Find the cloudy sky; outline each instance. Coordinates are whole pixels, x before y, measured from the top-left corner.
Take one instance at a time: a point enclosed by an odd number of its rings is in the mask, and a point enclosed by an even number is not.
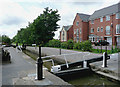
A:
[[[76,13],[80,13],[89,14],[91,15],[94,11],[111,5],[115,4],[119,2],[119,0],[0,0],[0,35],[6,34],[7,35],[11,38],[12,38],[16,35],[18,30],[20,30],[20,28],[25,28],[28,24],[28,22],[33,22],[34,19],[43,12],[44,8],[48,7],[54,9],[58,9],[59,13],[61,17],[61,19],[58,23],[60,26],[60,30],[59,28],[57,32],[55,32],[55,37],[53,38],[58,38],[59,34],[59,32],[61,29],[63,25],[70,25],[72,24],[75,17]]]

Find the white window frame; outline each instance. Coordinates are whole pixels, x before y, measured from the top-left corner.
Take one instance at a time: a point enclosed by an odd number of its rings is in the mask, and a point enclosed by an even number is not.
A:
[[[97,31],[97,32],[100,32],[100,29],[98,26]],[[99,30],[99,31],[98,31],[98,30]]]
[[[116,19],[120,19],[120,12],[118,13],[116,13]]]
[[[77,36],[79,36],[79,29],[76,29]]]
[[[65,34],[65,32],[63,30],[62,33],[63,37]]]
[[[106,21],[110,21],[110,15],[107,15],[106,17]]]
[[[103,17],[101,17],[100,20],[100,22],[103,22]]]
[[[91,33],[94,33],[94,28],[91,28]]]
[[[94,24],[94,20],[91,20],[91,24]]]
[[[120,24],[117,24],[116,27],[116,34],[120,34]]]
[[[103,27],[101,27],[101,32],[103,32]]]
[[[110,35],[110,26],[106,26],[106,35]]]

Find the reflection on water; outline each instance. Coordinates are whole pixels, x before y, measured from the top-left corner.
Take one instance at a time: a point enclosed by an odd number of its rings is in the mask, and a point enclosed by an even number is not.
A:
[[[94,87],[89,85],[118,85],[118,83],[112,82],[111,79],[106,78],[96,74],[95,73],[91,71],[92,72],[81,73],[73,74],[75,75],[62,76],[60,77],[71,84],[76,85],[86,85],[90,87]]]

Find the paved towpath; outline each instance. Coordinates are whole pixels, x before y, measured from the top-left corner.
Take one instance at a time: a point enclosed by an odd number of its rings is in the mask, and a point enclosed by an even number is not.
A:
[[[54,75],[49,72],[44,68],[44,75],[45,79],[41,81],[35,81],[36,68],[35,64],[36,66],[36,62],[33,59],[21,52],[16,52],[16,49],[11,47],[10,48],[6,48],[4,49],[8,49],[9,53],[10,51],[11,59],[11,63],[3,63],[2,68],[2,85],[14,85],[12,84],[19,85],[71,85],[61,79]]]
[[[67,54],[69,55],[65,55],[65,56],[67,60],[67,61],[72,62],[81,61],[86,59],[90,59],[102,56],[102,54],[98,54],[87,52],[83,52],[75,51],[71,50],[61,49],[61,52],[62,56],[56,56],[60,54],[60,50],[57,48],[43,47],[42,48],[42,54],[51,55],[57,55],[54,57],[60,59],[64,59],[64,58],[63,54]],[[33,52],[38,53],[39,49],[38,46],[35,50],[35,47],[27,47],[27,49],[32,51]]]
[[[26,73],[30,72],[35,71],[35,65],[34,64],[30,64],[32,63],[25,60],[28,60],[23,58],[25,58],[25,54],[24,56],[23,53],[19,52],[18,54],[14,48],[6,48],[4,49],[8,49],[9,53],[10,51],[11,59],[11,63],[6,63],[4,64],[3,62],[2,69],[2,76],[3,76],[2,80],[2,84],[5,85],[13,85],[13,80],[12,82],[13,78],[22,77],[26,75]]]
[[[107,76],[115,79],[120,81],[120,53],[114,53],[116,54],[111,54],[110,58],[111,59],[107,60],[107,67],[103,68],[102,66],[103,62],[102,61],[100,62],[91,63],[90,65],[95,68],[96,73],[97,72]],[[101,72],[102,72],[103,73],[101,73]]]

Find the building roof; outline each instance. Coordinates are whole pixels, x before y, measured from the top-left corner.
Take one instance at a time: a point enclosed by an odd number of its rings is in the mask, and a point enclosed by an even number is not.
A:
[[[90,15],[87,14],[77,13],[81,19],[85,22],[88,22],[89,20]]]
[[[102,16],[110,15],[115,13],[120,12],[120,2],[116,4],[102,9],[96,11],[90,16],[89,20],[93,20],[97,18],[104,17]]]
[[[67,25],[69,26],[64,26],[62,27],[66,30],[64,31],[68,31],[70,29],[72,25]]]

